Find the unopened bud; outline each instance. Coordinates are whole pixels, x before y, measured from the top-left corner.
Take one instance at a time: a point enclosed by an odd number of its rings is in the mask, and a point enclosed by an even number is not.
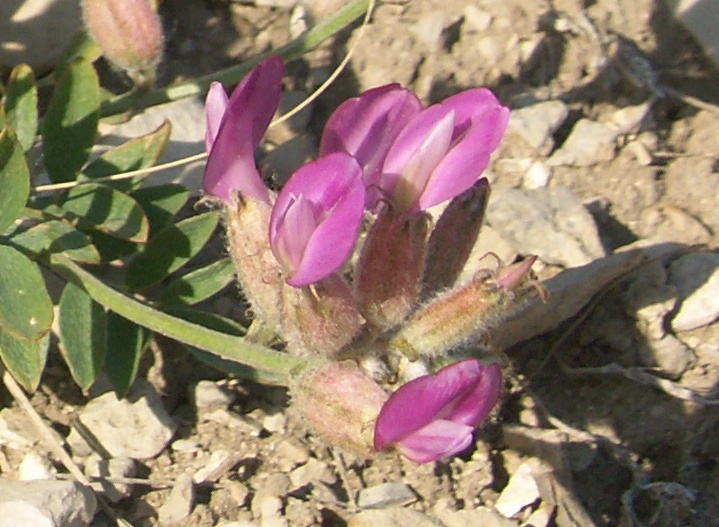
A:
[[[284,281],[281,275],[281,269],[270,248],[267,234],[271,209],[271,205],[263,201],[250,199],[246,199],[238,206],[232,205],[226,207],[226,223],[229,252],[234,264],[238,281],[256,316],[270,329],[279,332],[281,323],[281,297]]]
[[[358,300],[361,312],[376,332],[381,333],[395,327],[407,317],[416,305],[420,283],[424,270],[429,224],[429,217],[424,213],[405,215],[398,215],[390,206],[385,206],[378,215],[366,238],[357,266],[355,282]]]
[[[422,298],[427,299],[444,289],[453,286],[465,265],[477,240],[482,224],[490,193],[489,181],[485,178],[481,178],[470,188],[452,200],[439,218],[432,232],[428,244],[426,268],[423,280]]]
[[[473,280],[459,288],[442,293],[419,309],[390,341],[389,348],[404,354],[412,360],[420,356],[437,357],[456,347],[470,342],[499,324],[501,320],[513,312],[533,291],[531,284],[531,265],[536,258],[531,258],[526,261],[503,268],[491,273],[477,275]]]
[[[286,340],[288,351],[295,354],[306,355],[336,356],[359,332],[364,321],[358,311],[350,288],[341,276],[333,275],[311,286],[296,288],[283,282],[282,293],[282,306],[281,335]]]
[[[125,71],[139,84],[153,84],[156,67],[161,57],[163,48],[163,33],[160,19],[148,0],[84,0],[82,5],[85,24],[88,31],[100,47],[108,60]]]
[[[358,368],[353,362],[347,361],[330,364],[306,371],[291,385],[292,405],[316,434],[332,445],[338,446],[363,456],[372,454],[375,422],[380,410],[388,397],[379,385]]]

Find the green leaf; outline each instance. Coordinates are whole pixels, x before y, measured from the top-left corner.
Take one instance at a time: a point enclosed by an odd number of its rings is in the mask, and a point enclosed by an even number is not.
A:
[[[172,225],[151,238],[145,247],[127,266],[127,285],[132,289],[138,290],[147,288],[160,282],[171,273],[183,266],[187,261],[198,253],[207,242],[217,226],[219,219],[219,214],[216,210],[200,215],[191,217]]]
[[[170,137],[171,125],[169,121],[165,121],[162,125],[149,134],[130,140],[118,147],[109,150],[93,161],[83,170],[84,175],[92,179],[123,173],[153,166],[158,160],[162,154]],[[114,188],[129,190],[137,181],[142,180],[142,175],[138,177],[111,183]]]
[[[107,375],[118,398],[123,398],[136,378],[139,363],[143,353],[150,341],[151,332],[140,326],[110,311],[108,318],[108,343],[104,366]]]
[[[57,62],[54,71],[56,77],[61,76],[63,71],[67,68],[68,65],[78,58],[82,58],[89,62],[94,62],[102,55],[102,51],[99,46],[91,36],[86,31],[81,31],[76,35]]]
[[[52,269],[67,280],[81,285],[95,300],[114,312],[157,333],[195,347],[208,351],[226,359],[239,362],[253,368],[247,378],[274,384],[286,384],[289,373],[323,363],[323,359],[315,357],[301,357],[289,355],[258,344],[195,324],[167,314],[122,293],[112,288],[84,269],[62,255],[53,255],[49,263]]]
[[[67,283],[62,293],[59,305],[58,321],[61,352],[76,383],[85,391],[93,384],[101,370],[106,353],[108,339],[107,330],[107,315],[102,306],[94,301],[82,288],[72,283]]]
[[[0,232],[2,232],[18,218],[26,204],[29,195],[30,183],[30,177],[25,157],[22,148],[11,130],[6,127],[0,133]]]
[[[0,245],[0,328],[13,337],[33,341],[37,341],[48,333],[53,320],[53,304],[47,290],[42,276],[37,264],[17,250],[6,245]]]
[[[9,240],[15,245],[33,254],[38,255],[45,253],[62,253],[77,262],[95,264],[100,263],[100,255],[88,237],[67,223],[55,220],[49,220],[32,226],[13,235]]]
[[[15,67],[11,73],[6,90],[5,108],[7,113],[7,121],[14,130],[24,151],[28,151],[34,143],[38,128],[38,94],[32,70],[29,66],[23,64]]]
[[[111,236],[134,242],[142,243],[147,240],[149,232],[149,224],[144,212],[138,203],[128,195],[110,187],[93,183],[89,183],[74,187],[68,191],[59,205],[47,207],[46,212],[58,215],[70,221],[77,221],[79,227],[83,229],[95,229]]]
[[[164,305],[192,305],[200,302],[212,296],[224,288],[233,281],[235,272],[233,264],[229,258],[225,258],[202,268],[193,271],[180,277],[165,288],[158,299]]]
[[[49,341],[49,333],[37,341],[32,341],[16,338],[0,329],[0,356],[6,368],[19,383],[29,392],[34,392],[39,384],[41,376],[45,366]]]
[[[187,202],[189,198],[190,192],[187,187],[177,184],[167,184],[165,185],[142,187],[133,191],[130,195],[141,205],[147,216],[150,224],[150,232],[152,236],[170,225],[174,217]]]
[[[45,118],[43,133],[43,152],[45,164],[51,180],[55,183],[74,180],[88,158],[96,137],[100,100],[100,93],[97,75],[92,64],[81,58],[70,62],[61,75],[53,93]]]

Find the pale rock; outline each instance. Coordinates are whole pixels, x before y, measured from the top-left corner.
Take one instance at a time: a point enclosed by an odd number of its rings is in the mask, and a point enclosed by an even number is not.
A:
[[[642,103],[642,104],[624,107],[612,113],[609,118],[609,123],[614,126],[619,134],[626,134],[636,129],[641,125],[650,109],[650,103]]]
[[[158,509],[158,518],[161,525],[171,526],[172,525],[179,525],[191,514],[195,501],[195,496],[194,483],[191,475],[187,473],[182,473],[176,480],[174,485],[170,492],[168,497],[162,506]]]
[[[226,387],[219,385],[215,382],[207,380],[200,380],[194,387],[190,395],[193,402],[197,410],[202,410],[210,408],[227,408],[234,400],[234,394]]]
[[[80,11],[80,0],[26,0],[22,1],[0,1],[0,65],[12,67],[19,64],[29,64],[35,72],[36,78],[51,69],[61,57],[82,26],[82,19]]]
[[[287,524],[285,519],[281,515],[283,504],[281,498],[277,496],[261,493],[257,493],[253,499],[251,505],[251,509],[254,516],[259,519],[261,527],[281,527]]]
[[[215,527],[260,527],[260,525],[254,522],[246,521],[234,521],[230,522],[224,523],[220,523]]]
[[[6,408],[0,411],[0,445],[14,450],[25,450],[31,448],[34,443],[33,436],[28,431],[24,435],[25,429],[19,429],[14,425],[18,424],[12,408]]]
[[[172,125],[170,137],[160,162],[165,163],[182,159],[205,152],[205,113],[203,101],[196,97],[187,97],[169,103],[148,107],[138,112],[127,122],[114,124],[101,121],[98,126],[100,137],[98,144],[105,148],[121,145],[131,139],[145,135],[157,129],[167,120]],[[160,185],[170,183],[177,183],[187,186],[195,196],[202,190],[202,181],[206,159],[201,159],[168,170],[155,173],[145,181],[147,185]]]
[[[309,460],[310,456],[309,452],[305,447],[290,439],[280,442],[275,451],[280,468],[285,471],[289,472],[299,465],[305,464]]]
[[[23,458],[18,468],[18,478],[20,481],[43,480],[51,479],[56,472],[48,459],[34,452],[29,452]]]
[[[551,177],[551,171],[543,161],[535,161],[530,167],[523,177],[522,182],[522,188],[531,190],[532,189],[543,188],[547,186]]]
[[[521,137],[541,155],[546,155],[553,149],[554,145],[553,135],[564,122],[569,114],[569,108],[562,101],[552,100],[537,103],[514,110],[511,113],[507,131]]]
[[[708,252],[686,254],[675,261],[670,265],[670,282],[677,287],[681,300],[677,313],[671,321],[671,326],[674,331],[689,331],[710,324],[719,318],[719,254]]]
[[[510,519],[504,517],[495,511],[485,507],[477,507],[479,508],[455,511],[447,510],[437,515],[446,527],[465,527],[469,526],[494,527],[517,527],[517,523]]]
[[[180,452],[188,454],[196,453],[200,450],[200,446],[196,441],[189,439],[179,439],[172,442],[170,446],[172,450],[176,452]]]
[[[689,348],[681,341],[672,335],[668,334],[661,338],[649,340],[646,346],[639,346],[639,358],[645,366],[656,368],[660,370],[668,377],[672,379],[679,379],[696,361],[696,357],[693,351]]]
[[[135,384],[126,398],[119,401],[112,391],[90,401],[80,412],[79,421],[103,448],[113,457],[143,460],[153,458],[165,449],[175,432],[176,425],[164,408],[162,401],[152,385],[142,380]]]
[[[497,511],[507,518],[511,518],[527,507],[532,505],[540,499],[540,492],[536,481],[532,473],[532,466],[530,462],[526,462],[521,464],[514,474],[511,476],[507,485],[502,491],[494,506]]]
[[[443,32],[450,22],[445,11],[434,11],[427,13],[414,23],[410,30],[417,40],[423,43],[431,51],[441,51],[443,44]]]
[[[328,464],[315,458],[310,458],[308,462],[292,471],[289,475],[291,481],[295,488],[299,488],[312,483],[320,482],[332,485],[337,481],[337,474],[332,470]]]
[[[719,66],[719,35],[717,35],[715,22],[719,19],[719,4],[713,1],[691,0],[670,0],[668,3],[672,9],[675,17],[679,20],[692,32],[699,42],[708,56],[713,62],[715,66]]]
[[[703,223],[683,210],[670,204],[663,203],[642,210],[635,231],[644,238],[652,238],[658,241],[677,242],[688,244],[706,244],[711,241],[712,233]]]
[[[261,425],[233,414],[224,409],[219,409],[204,413],[200,416],[203,420],[217,423],[236,430],[241,433],[247,434],[253,437],[259,436],[262,431]]]
[[[17,527],[21,526],[34,527],[87,527],[95,514],[97,503],[92,491],[76,482],[47,480],[38,480],[26,482],[12,481],[0,479],[0,527]]]
[[[197,484],[201,484],[209,482],[214,482],[218,480],[234,466],[237,464],[241,456],[238,452],[231,452],[223,449],[219,449],[211,453],[209,460],[199,469],[193,474],[193,481]]]
[[[262,422],[263,428],[269,432],[274,433],[284,433],[286,428],[286,417],[282,412],[278,412],[265,417]]]
[[[583,265],[603,256],[604,252],[593,217],[567,187],[551,187],[532,191],[516,189],[504,189],[495,191],[490,198],[487,211],[487,222],[512,244],[515,250],[523,254],[535,254],[546,263],[572,267]]]
[[[376,510],[365,510],[352,517],[347,524],[347,527],[445,527],[440,521],[430,516],[414,510],[398,507],[393,507],[388,509]]]
[[[555,510],[554,512],[555,507],[549,506],[548,504],[542,503],[526,520],[522,525],[522,527],[549,527],[554,524]]]
[[[470,3],[465,8],[463,14],[465,24],[473,30],[480,33],[486,31],[492,25],[493,16],[489,10],[481,9],[474,4]]]
[[[502,36],[487,35],[479,38],[476,43],[476,50],[480,57],[489,64],[496,64],[500,62],[504,54],[505,48],[506,38]]]
[[[104,478],[131,478],[136,476],[136,465],[133,459],[127,458],[115,458],[107,460],[103,459],[96,455],[92,455],[85,463],[84,471],[86,475],[95,478],[100,478],[100,480],[93,483],[93,487],[96,491],[101,492],[110,501],[115,503],[131,495],[133,488],[129,485],[105,480]]]
[[[359,507],[366,509],[381,509],[398,505],[404,505],[416,501],[417,497],[413,490],[407,484],[400,482],[390,482],[364,488],[360,490],[357,501]]]
[[[615,140],[621,132],[614,126],[586,119],[580,119],[574,126],[570,134],[562,145],[547,161],[548,166],[568,165],[573,166],[591,166],[598,163],[612,160],[615,156]]]
[[[292,486],[292,482],[288,474],[281,472],[276,472],[269,475],[256,484],[257,492],[269,495],[279,496],[283,496],[290,492]]]

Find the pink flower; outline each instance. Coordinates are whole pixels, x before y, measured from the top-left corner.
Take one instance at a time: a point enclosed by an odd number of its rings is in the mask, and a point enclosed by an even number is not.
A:
[[[337,152],[303,165],[290,178],[280,192],[272,210],[270,221],[269,239],[271,248],[275,256],[285,270],[287,283],[295,287],[302,287],[316,282],[334,273],[349,258],[356,242],[364,210],[365,194],[361,168],[355,159],[346,153]]]
[[[458,195],[472,186],[478,179],[488,164],[491,153],[497,148],[505,132],[510,111],[501,104],[489,90],[481,88],[464,91],[426,109],[417,115],[405,126],[388,151],[382,167],[380,185],[395,207],[401,211],[413,211],[424,210]]]
[[[381,194],[378,186],[383,162],[394,140],[408,122],[421,111],[422,107],[418,98],[410,91],[401,87],[397,84],[389,84],[366,91],[359,96],[346,101],[335,110],[326,123],[321,139],[319,152],[321,156],[334,152],[345,152],[355,157],[363,169],[369,207],[373,207]]]
[[[211,85],[206,101],[206,112],[207,128],[205,142],[208,158],[205,170],[203,186],[206,193],[221,199],[229,205],[234,204],[234,193],[258,200],[269,202],[269,192],[262,180],[254,160],[254,154],[260,143],[279,104],[284,66],[280,58],[273,55],[256,66],[235,89],[229,101],[222,85],[216,82]]]
[[[466,449],[473,441],[473,432],[487,417],[499,399],[502,385],[501,368],[495,364],[485,366],[475,359],[466,359],[445,367],[433,375],[417,378],[405,384],[392,394],[381,410],[376,422],[374,440],[374,447],[379,451],[391,445],[415,463],[424,463],[452,456]]]

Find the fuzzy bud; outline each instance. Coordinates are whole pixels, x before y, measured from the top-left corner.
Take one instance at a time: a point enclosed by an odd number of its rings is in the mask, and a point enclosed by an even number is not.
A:
[[[379,213],[366,238],[357,266],[355,283],[360,310],[369,323],[378,334],[399,325],[410,313],[416,304],[420,281],[424,270],[427,239],[430,224],[428,215],[421,212],[414,214],[398,215],[391,206],[385,205]]]
[[[501,268],[495,272],[484,274],[479,273],[473,280],[463,286],[441,294],[420,308],[390,341],[389,347],[414,360],[420,356],[429,357],[437,357],[456,347],[470,342],[480,335],[495,327],[527,298],[533,290],[531,283],[531,266],[537,257],[532,257],[522,262]]]
[[[363,320],[357,309],[350,287],[339,275],[332,275],[311,286],[300,288],[293,287],[283,282],[282,293],[282,312],[281,333],[287,344],[288,351],[295,354],[306,355],[336,356],[342,348],[351,342],[360,330]]]
[[[312,428],[315,433],[332,445],[341,447],[363,456],[370,455],[373,451],[375,420],[388,396],[379,385],[358,368],[352,361],[327,364],[315,369],[305,371],[291,386],[292,407],[298,410],[304,421]]]
[[[137,84],[151,85],[154,80],[156,67],[162,55],[164,38],[160,19],[148,0],[84,0],[82,5],[85,24],[88,31],[100,47],[108,60],[128,73]]]
[[[261,319],[269,328],[279,332],[281,318],[280,305],[284,281],[281,275],[281,269],[270,248],[267,232],[272,205],[263,201],[247,199],[237,206],[226,206],[226,223],[229,252],[235,267],[238,281],[257,318]]]

